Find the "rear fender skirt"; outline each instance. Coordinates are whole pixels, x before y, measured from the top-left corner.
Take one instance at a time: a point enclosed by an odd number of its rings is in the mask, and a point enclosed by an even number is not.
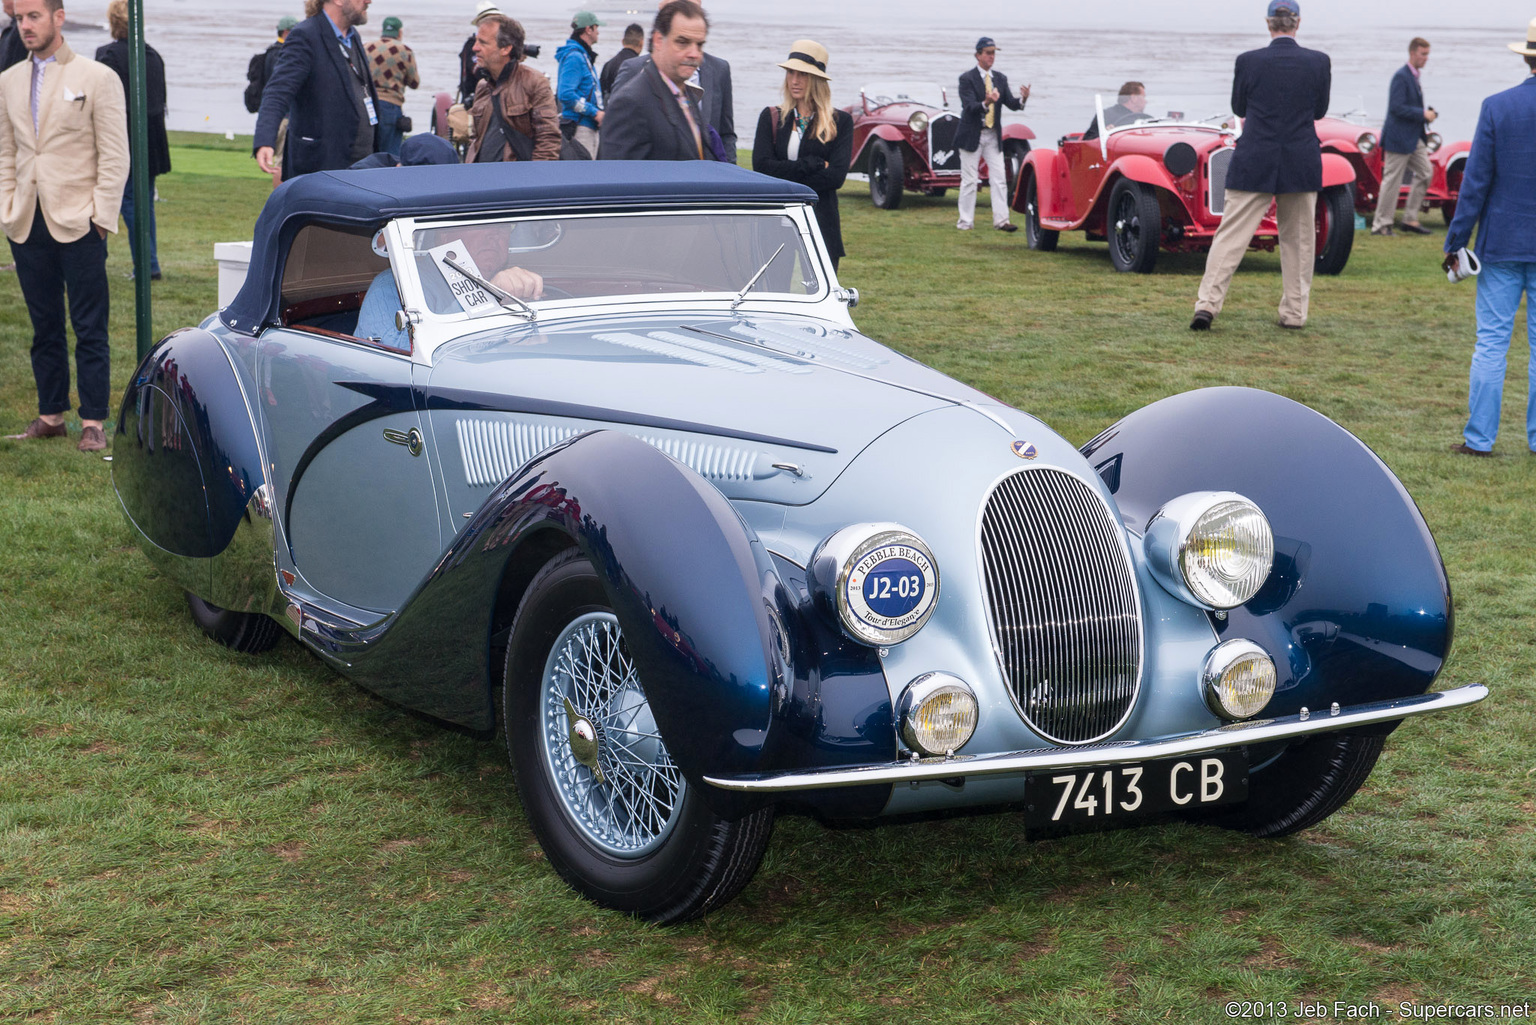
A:
[[[233,363],[218,339],[204,329],[188,328],[169,335],[151,350],[129,381],[120,410],[113,448],[113,485],[126,516],[151,560],[180,586],[221,607],[243,611],[269,612],[276,593],[270,497],[256,428]]]
[[[491,637],[498,590],[510,561],[522,551],[550,551],[551,530],[562,534],[583,551],[599,572],[669,751],[688,779],[762,771],[762,767],[850,764],[896,754],[889,696],[877,661],[868,649],[849,651],[830,641],[841,678],[833,721],[809,722],[829,704],[795,700],[810,669],[793,669],[789,661],[814,661],[829,642],[803,622],[802,602],[778,574],[772,559],[726,499],[700,476],[644,442],[615,431],[584,434],[546,452],[496,488],[399,613],[379,627],[336,639],[330,654],[361,684],[405,705],[480,732],[494,730],[492,688],[500,683],[500,667],[491,663]],[[767,802],[702,786],[707,799],[724,814],[739,814]],[[852,794],[853,804],[873,815],[889,790],[876,787],[878,798]]]
[[[1326,152],[1322,154],[1323,188],[1344,185],[1351,185],[1355,183],[1357,176],[1355,166],[1345,157],[1339,154]]]
[[[1129,529],[1139,534],[1162,505],[1178,495],[1201,490],[1233,490],[1256,502],[1268,518],[1275,536],[1275,565],[1268,580],[1252,600],[1211,623],[1221,639],[1249,638],[1266,648],[1278,671],[1277,693],[1264,714],[1274,716],[1394,699],[1425,693],[1436,678],[1450,649],[1454,626],[1451,596],[1443,563],[1425,520],[1396,477],[1363,443],[1323,415],[1281,396],[1246,388],[1210,388],[1172,396],[1136,411],[1089,442],[1082,451],[1107,483]]]

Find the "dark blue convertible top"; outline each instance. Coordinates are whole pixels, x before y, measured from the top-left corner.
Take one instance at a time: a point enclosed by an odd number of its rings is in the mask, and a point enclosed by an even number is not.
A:
[[[251,261],[244,286],[220,316],[228,327],[247,333],[276,320],[283,260],[298,230],[311,222],[361,227],[379,225],[395,216],[433,216],[579,207],[649,207],[717,202],[754,204],[815,203],[817,194],[805,186],[751,172],[737,166],[705,161],[553,161],[404,167],[355,171],[318,172],[297,177],[273,191],[256,223]]]

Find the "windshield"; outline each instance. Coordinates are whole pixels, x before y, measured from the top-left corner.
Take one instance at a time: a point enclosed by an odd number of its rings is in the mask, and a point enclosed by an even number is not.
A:
[[[819,270],[797,222],[785,213],[722,213],[612,214],[490,220],[418,227],[411,237],[425,304],[434,314],[480,316],[504,312],[497,299],[454,266],[526,301],[651,296],[682,293],[739,293],[753,281],[749,295],[817,296],[824,290]]]
[[[897,82],[879,82],[866,85],[860,90],[870,109],[896,103],[914,103],[939,108],[947,106],[944,92],[937,84],[929,83]]]

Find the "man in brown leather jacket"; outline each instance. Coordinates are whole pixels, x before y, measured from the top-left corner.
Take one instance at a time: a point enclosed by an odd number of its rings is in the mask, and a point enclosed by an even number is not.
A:
[[[475,51],[481,63],[482,79],[477,83],[471,108],[472,128],[466,162],[526,159],[559,160],[561,144],[558,109],[548,77],[523,65],[524,32],[520,23],[506,16],[485,16],[478,24]],[[487,134],[499,134],[505,140],[500,153],[480,153]],[[500,133],[491,132],[498,116],[505,123]],[[531,141],[531,146],[519,146],[518,134]]]

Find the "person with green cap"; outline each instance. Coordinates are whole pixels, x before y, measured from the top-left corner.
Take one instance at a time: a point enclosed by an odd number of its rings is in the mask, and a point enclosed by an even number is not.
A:
[[[596,157],[600,127],[603,117],[603,105],[596,66],[596,52],[594,48],[602,22],[591,11],[580,11],[573,17],[571,36],[557,51],[558,72],[556,98],[560,105],[560,127],[563,135],[581,145],[589,156]]]
[[[365,48],[372,79],[378,95],[378,134],[375,151],[388,153],[398,160],[405,132],[410,131],[410,121],[402,117],[405,90],[419,88],[420,80],[413,51],[400,40],[402,27],[401,18],[390,16],[382,21],[380,39],[368,42]]]

